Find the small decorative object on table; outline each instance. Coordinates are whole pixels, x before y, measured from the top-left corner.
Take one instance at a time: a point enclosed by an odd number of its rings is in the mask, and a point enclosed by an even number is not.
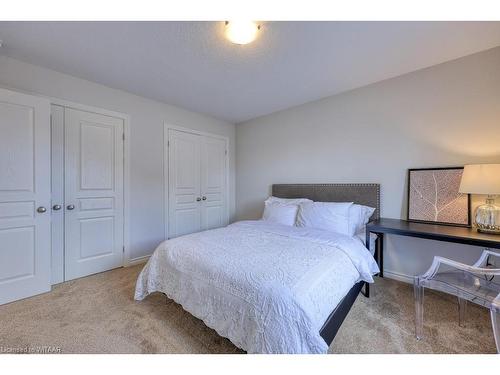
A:
[[[470,196],[459,191],[460,184],[462,177],[463,167],[434,168],[414,169],[408,169],[408,215],[407,219],[411,221],[451,225],[466,226],[470,226]]]
[[[475,213],[475,225],[478,231],[487,233],[500,234],[500,206],[495,204],[494,195],[500,194],[500,164],[477,164],[473,165],[465,165],[460,187],[460,192],[474,194],[482,194],[487,195],[486,203],[476,208]]]

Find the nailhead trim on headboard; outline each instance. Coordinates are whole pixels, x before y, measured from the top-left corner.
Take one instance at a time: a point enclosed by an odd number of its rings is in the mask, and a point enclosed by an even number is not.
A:
[[[272,195],[277,197],[286,198],[307,198],[316,201],[326,201],[331,202],[349,201],[377,208],[371,218],[373,220],[380,218],[380,184],[372,183],[331,183],[329,184],[276,184],[272,185]]]

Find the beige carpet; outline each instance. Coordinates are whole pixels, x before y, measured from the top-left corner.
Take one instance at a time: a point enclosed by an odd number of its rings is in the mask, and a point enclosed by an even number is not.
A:
[[[141,302],[134,302],[133,295],[135,281],[142,265],[129,268],[122,268],[58,285],[49,293],[9,304],[0,306],[0,349],[13,348],[59,347],[63,353],[241,353],[229,340],[222,338],[175,303],[158,294],[152,295]],[[495,347],[488,310],[471,305],[468,311],[468,325],[464,328],[458,327],[456,299],[436,293],[426,293],[425,329],[426,339],[419,342],[413,337],[413,294],[410,285],[387,279],[377,279],[370,299],[359,296],[331,346],[329,352],[334,353],[495,353]]]

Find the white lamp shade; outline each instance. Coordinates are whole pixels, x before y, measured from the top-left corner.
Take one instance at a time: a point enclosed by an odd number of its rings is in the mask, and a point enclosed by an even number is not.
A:
[[[472,165],[465,165],[459,190],[462,193],[478,194],[493,195],[500,194],[500,164],[476,164]]]

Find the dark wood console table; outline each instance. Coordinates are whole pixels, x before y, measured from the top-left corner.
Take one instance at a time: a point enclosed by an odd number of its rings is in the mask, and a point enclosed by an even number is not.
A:
[[[379,277],[383,277],[383,248],[384,234],[390,234],[441,241],[471,245],[490,248],[500,249],[500,235],[479,233],[473,228],[421,223],[411,222],[404,220],[383,218],[370,222],[366,226],[366,245],[370,248],[370,233],[374,233],[378,235],[377,245],[375,251],[375,259],[379,265],[380,271]]]

